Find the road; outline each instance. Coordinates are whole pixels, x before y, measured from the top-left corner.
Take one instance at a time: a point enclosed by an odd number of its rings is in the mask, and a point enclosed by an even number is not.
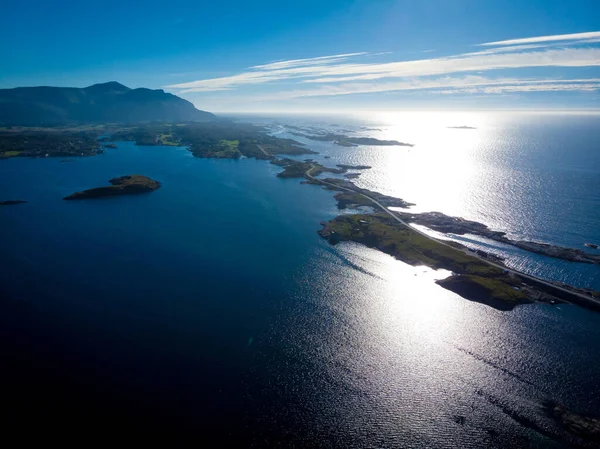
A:
[[[257,145],[257,146],[261,152],[263,152],[264,155],[268,157],[271,157],[271,155],[264,149],[262,145],[258,144]]]
[[[543,280],[492,262],[471,252],[466,249],[462,249],[465,253],[497,268],[508,271],[511,274],[523,280],[531,282],[535,285],[543,286],[553,294],[559,293],[558,297],[567,301],[572,302],[598,310],[600,310],[600,300],[594,298],[588,295],[566,289],[551,283]],[[306,177],[321,184],[333,187],[337,190],[342,190],[360,194],[376,205],[380,209],[402,225],[423,236],[440,244],[456,249],[457,248],[443,241],[438,240],[423,232],[411,226],[397,215],[373,198],[361,192],[334,184],[314,177],[311,173],[316,167],[311,164],[311,168],[305,173]]]

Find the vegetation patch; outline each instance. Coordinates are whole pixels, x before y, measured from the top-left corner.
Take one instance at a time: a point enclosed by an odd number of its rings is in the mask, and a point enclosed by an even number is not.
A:
[[[378,213],[374,214],[358,214],[337,216],[318,232],[332,244],[344,241],[354,241],[380,250],[414,266],[424,265],[436,269],[440,268],[450,270],[458,275],[438,282],[442,286],[451,290],[466,298],[484,302],[496,307],[503,301],[511,304],[504,307],[511,308],[515,305],[527,301],[527,296],[520,288],[520,281],[510,275],[504,270],[489,264],[478,258],[465,253],[461,250],[436,241],[420,234],[396,221],[387,214]]]
[[[6,151],[1,154],[5,157],[15,157],[20,155],[24,152],[20,151]]]

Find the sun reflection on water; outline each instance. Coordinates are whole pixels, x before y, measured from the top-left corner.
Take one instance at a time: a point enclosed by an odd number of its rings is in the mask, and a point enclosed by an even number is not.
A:
[[[416,204],[415,211],[433,210],[436,204],[444,203],[446,212],[459,215],[463,214],[469,201],[469,192],[485,171],[485,159],[482,150],[494,130],[490,115],[471,112],[455,112],[451,113],[431,112],[393,112],[380,114],[377,119],[389,125],[380,129],[377,138],[411,143],[414,147],[395,148],[393,152],[389,147],[371,147],[372,158],[379,160],[373,171],[365,173],[359,181],[366,187],[400,197]],[[385,172],[376,168],[385,166]],[[455,127],[470,127],[461,129]]]

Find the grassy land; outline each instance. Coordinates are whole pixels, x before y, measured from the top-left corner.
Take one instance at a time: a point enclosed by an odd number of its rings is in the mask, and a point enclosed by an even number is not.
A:
[[[355,207],[358,206],[374,206],[372,201],[367,198],[363,195],[355,192],[342,192],[335,195],[335,198],[338,202],[338,206],[340,209],[344,209],[349,206]]]
[[[23,151],[6,151],[0,154],[5,157],[13,157],[18,156],[23,153],[21,152]]]
[[[0,128],[0,157],[29,156],[33,157],[56,156],[81,156],[94,155],[101,151],[99,136],[104,135],[102,142],[127,141],[135,141],[137,145],[149,146],[158,145],[174,146],[179,145],[189,146],[192,153],[197,157],[238,159],[244,157],[269,160],[280,154],[291,155],[310,154],[314,152],[291,139],[281,139],[268,135],[268,130],[254,125],[224,121],[214,122],[193,122],[174,124],[156,122],[127,126],[111,123],[96,125],[78,125],[55,127],[8,127]],[[15,154],[14,151],[23,151],[23,154]]]
[[[500,300],[512,302],[521,302],[526,300],[526,294],[519,289],[520,282],[510,276],[504,271],[462,251],[448,246],[426,237],[398,223],[385,213],[370,214],[342,215],[329,222],[320,234],[334,244],[340,241],[355,241],[380,250],[414,266],[423,265],[436,269],[440,268],[449,270],[461,276],[451,277],[446,286],[442,280],[441,285],[470,299],[487,300]]]
[[[177,146],[179,145],[179,141],[176,137],[169,133],[170,134],[161,134],[158,136],[158,140],[162,146]]]

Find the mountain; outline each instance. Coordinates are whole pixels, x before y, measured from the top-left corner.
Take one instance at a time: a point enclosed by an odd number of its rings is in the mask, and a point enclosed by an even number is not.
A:
[[[196,109],[192,103],[162,90],[154,90],[143,88],[132,89],[113,81],[94,85],[85,88],[41,87],[24,87],[9,89],[0,89],[0,124],[9,125],[56,125],[73,122],[83,123],[106,122],[134,123],[152,121],[180,122],[187,121],[207,121],[215,119],[214,114]]]

